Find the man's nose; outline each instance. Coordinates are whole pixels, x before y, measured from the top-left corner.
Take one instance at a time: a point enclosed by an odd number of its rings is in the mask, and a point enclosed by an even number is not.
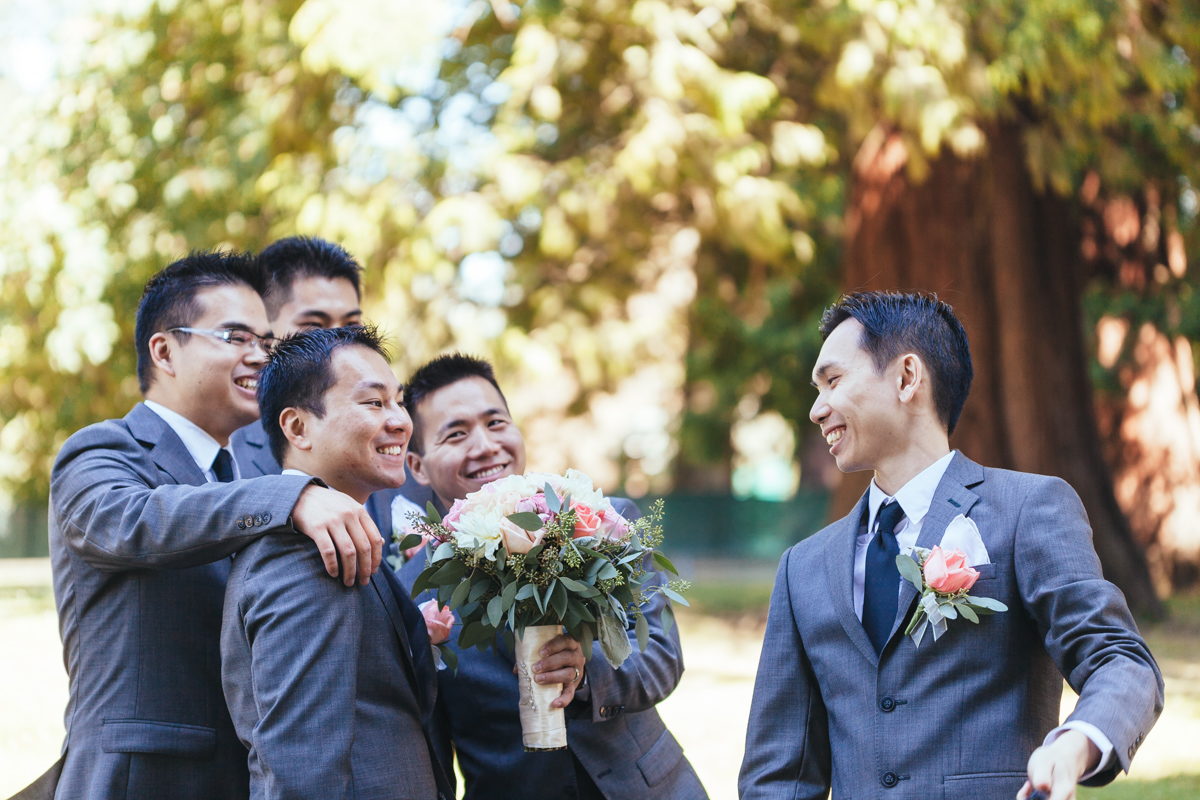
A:
[[[244,357],[243,362],[249,365],[263,366],[269,359],[269,355],[265,349],[255,341],[255,345],[248,348]]]
[[[486,427],[480,427],[473,432],[471,438],[471,455],[474,456],[492,454],[500,450],[500,445],[496,438],[492,436]]]
[[[392,414],[389,415],[388,422],[388,429],[395,431],[404,430],[409,436],[412,432],[413,424],[410,416],[403,406],[396,405]]]
[[[828,416],[831,410],[828,405],[825,399],[824,392],[818,394],[817,398],[810,410],[809,417],[814,424],[821,425]]]

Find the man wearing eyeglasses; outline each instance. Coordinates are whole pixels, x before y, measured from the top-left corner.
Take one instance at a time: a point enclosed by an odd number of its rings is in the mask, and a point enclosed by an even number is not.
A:
[[[237,739],[224,701],[220,677],[219,635],[229,555],[270,530],[304,533],[316,543],[329,574],[365,585],[381,563],[382,538],[359,502],[302,476],[270,476],[241,480],[228,445],[232,432],[257,418],[256,377],[274,343],[260,293],[264,288],[261,270],[253,257],[224,253],[194,253],[162,270],[148,282],[138,309],[135,333],[139,384],[145,398],[125,418],[87,427],[67,440],[58,456],[51,475],[50,542],[56,599],[70,685],[63,758],[37,785],[35,796],[67,798],[166,797],[187,800],[248,797],[247,751]]]

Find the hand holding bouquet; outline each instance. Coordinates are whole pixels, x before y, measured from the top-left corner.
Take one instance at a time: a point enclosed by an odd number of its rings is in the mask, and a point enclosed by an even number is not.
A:
[[[632,651],[627,631],[631,623],[642,651],[649,642],[649,625],[641,609],[656,592],[683,604],[686,581],[657,582],[650,563],[677,575],[673,564],[658,550],[663,540],[661,501],[656,502],[647,516],[633,522],[624,519],[585,474],[571,469],[563,476],[541,473],[503,478],[456,502],[442,519],[430,506],[428,518],[414,520],[414,534],[400,542],[401,550],[413,544],[409,539],[420,535],[430,540],[429,564],[413,585],[414,596],[428,589],[436,591],[439,605],[456,611],[462,623],[458,638],[459,649],[492,647],[499,633],[516,656],[521,685],[523,721],[529,708],[537,712],[533,725],[547,724],[541,713],[562,715],[561,709],[550,711],[549,704],[558,690],[543,702],[522,659],[522,649],[537,649],[564,626],[590,660],[593,640],[598,638],[604,658],[618,669]],[[663,625],[668,631],[674,619],[669,603],[663,609]],[[542,748],[547,737],[535,736],[531,747]],[[451,667],[453,654],[447,649],[442,652]],[[565,727],[559,745],[565,747]]]

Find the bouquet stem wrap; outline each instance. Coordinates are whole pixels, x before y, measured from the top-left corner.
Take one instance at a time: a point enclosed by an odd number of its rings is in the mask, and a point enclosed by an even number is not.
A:
[[[563,629],[558,625],[527,626],[523,636],[516,637],[515,648],[515,658],[518,671],[520,702],[519,715],[522,727],[522,738],[525,751],[557,750],[567,747],[566,729],[564,710],[551,708],[551,704],[562,692],[562,684],[538,684],[534,679],[533,664],[540,660],[540,650],[549,641],[560,634]]]

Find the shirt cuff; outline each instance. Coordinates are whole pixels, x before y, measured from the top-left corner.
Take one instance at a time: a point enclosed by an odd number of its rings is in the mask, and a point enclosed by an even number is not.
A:
[[[586,670],[582,679],[575,692],[575,699],[583,703],[586,703],[590,701],[590,687],[588,683]]]
[[[1096,745],[1100,752],[1100,758],[1096,768],[1084,774],[1079,778],[1080,782],[1087,780],[1109,768],[1114,757],[1114,746],[1107,736],[1093,724],[1080,720],[1070,720],[1049,733],[1042,744],[1047,747],[1068,730],[1075,730],[1081,732]]]

